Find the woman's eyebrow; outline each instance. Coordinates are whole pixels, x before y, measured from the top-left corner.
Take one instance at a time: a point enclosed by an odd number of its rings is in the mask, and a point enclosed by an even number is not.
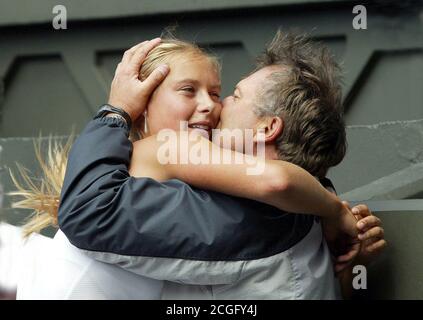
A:
[[[176,82],[176,85],[182,84],[186,84],[199,85],[200,82],[197,80],[189,78],[184,79],[178,80]],[[221,89],[221,84],[216,84],[209,86],[213,89]]]
[[[221,84],[216,84],[211,86],[212,89],[216,89],[221,90]]]
[[[178,80],[177,79],[176,84],[188,83],[193,84],[198,84],[199,82],[200,81],[193,79],[188,78],[184,79]]]

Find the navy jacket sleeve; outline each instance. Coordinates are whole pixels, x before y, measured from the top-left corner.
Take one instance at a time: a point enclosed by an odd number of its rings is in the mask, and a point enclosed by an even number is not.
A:
[[[117,264],[131,271],[158,279],[207,284],[226,283],[234,281],[239,275],[243,260],[259,258],[278,252],[298,241],[311,226],[305,215],[282,214],[273,208],[252,201],[227,196],[223,194],[203,191],[193,188],[179,180],[172,180],[162,183],[149,178],[129,177],[128,168],[133,145],[128,139],[128,130],[125,123],[119,119],[108,117],[91,120],[73,145],[69,155],[66,173],[61,195],[58,216],[59,226],[71,243],[97,260]],[[194,260],[209,262],[207,266],[199,269]],[[182,260],[188,263],[189,268],[181,267]],[[223,267],[221,261],[234,262]],[[157,269],[164,263],[168,268]],[[197,267],[198,277],[193,273]],[[296,232],[291,230],[295,224]],[[287,236],[283,237],[285,227]],[[203,277],[206,272],[210,277]]]
[[[204,211],[222,210],[203,192],[195,190],[188,185],[178,180],[161,183],[149,178],[135,178],[129,176],[128,168],[132,150],[132,144],[127,137],[128,132],[126,126],[121,120],[114,118],[102,118],[92,120],[75,142],[70,152],[61,196],[58,216],[60,229],[66,234],[71,242],[78,247],[98,251],[106,251],[129,255],[173,256],[177,250],[179,257],[195,258],[195,253],[190,251],[189,246],[184,246],[179,236],[186,231],[194,242],[202,243],[208,235],[209,224],[203,216]],[[173,237],[173,242],[164,240]],[[192,233],[195,229],[203,231]]]

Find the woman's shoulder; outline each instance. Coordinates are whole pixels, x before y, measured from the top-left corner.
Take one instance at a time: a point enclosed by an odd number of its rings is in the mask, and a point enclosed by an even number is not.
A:
[[[134,152],[137,151],[142,150],[147,147],[151,147],[155,145],[158,145],[157,137],[154,135],[147,137],[133,142],[133,148]]]
[[[162,181],[170,179],[169,174],[165,167],[159,161],[160,150],[161,142],[156,140],[156,136],[152,136],[139,140],[133,143],[133,150],[129,168],[129,174],[134,177],[138,178],[147,177],[154,179],[158,181]]]
[[[132,157],[131,161],[141,161],[145,162],[147,161],[152,162],[154,156],[155,156],[157,149],[159,146],[158,141],[157,141],[155,136],[149,136],[151,137],[144,138],[140,140],[133,142],[133,148]]]

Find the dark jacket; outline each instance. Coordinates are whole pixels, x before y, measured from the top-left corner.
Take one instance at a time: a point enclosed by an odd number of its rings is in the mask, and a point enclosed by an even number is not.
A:
[[[250,200],[228,196],[224,194],[196,189],[179,180],[171,180],[161,183],[149,178],[135,178],[129,176],[128,167],[132,151],[132,144],[128,139],[128,130],[124,122],[115,118],[99,118],[91,121],[76,140],[70,152],[60,203],[58,218],[60,227],[72,244],[98,260],[115,264],[142,275],[157,279],[196,284],[232,284],[241,279],[247,270],[245,262],[250,261],[255,273],[258,269],[255,263],[281,254],[285,256],[289,249],[294,248],[310,231],[314,223],[314,216],[286,213],[267,205]]]

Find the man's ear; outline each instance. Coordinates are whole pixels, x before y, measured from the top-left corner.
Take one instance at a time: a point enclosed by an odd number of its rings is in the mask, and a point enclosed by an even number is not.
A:
[[[264,141],[265,143],[269,143],[273,142],[282,134],[284,125],[282,118],[278,117],[266,117],[260,121],[257,126],[257,131],[254,136],[254,142],[258,142],[258,129],[262,129],[262,133],[264,130]]]

